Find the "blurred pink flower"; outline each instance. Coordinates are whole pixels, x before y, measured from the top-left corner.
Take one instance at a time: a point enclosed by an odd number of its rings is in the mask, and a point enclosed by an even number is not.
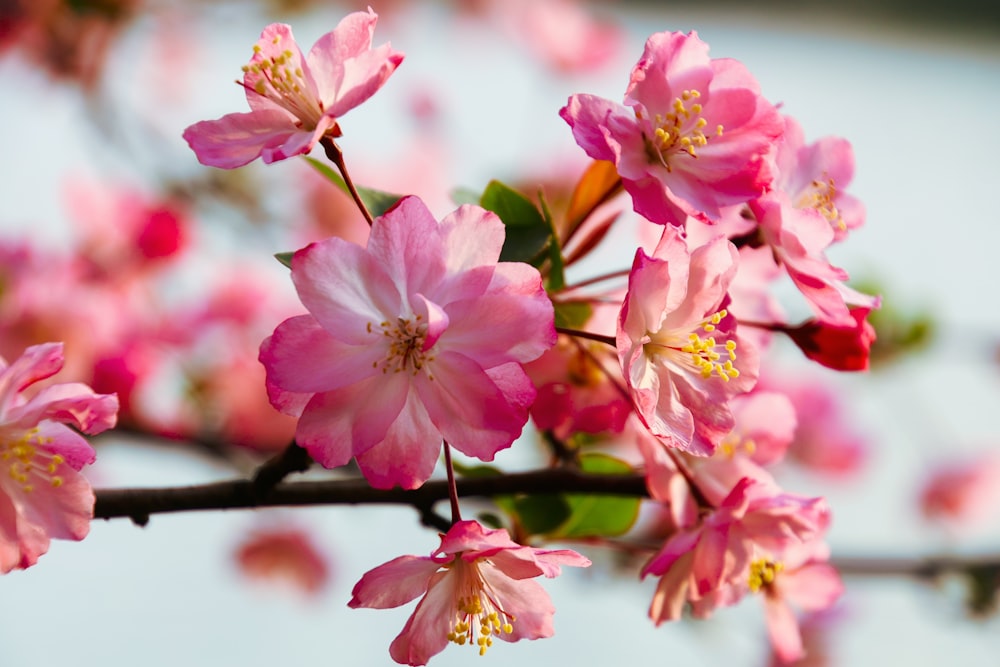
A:
[[[260,358],[267,371],[267,385],[273,406],[299,419],[295,440],[326,468],[344,465],[354,456],[368,481],[376,487],[419,487],[432,473],[444,440],[465,454],[488,461],[520,435],[537,392],[520,364],[535,359],[556,342],[552,305],[543,289],[538,271],[525,263],[498,262],[506,231],[497,215],[475,206],[462,206],[439,223],[417,197],[407,197],[374,222],[366,249],[338,238],[328,238],[296,252],[292,260],[292,281],[310,314],[286,319],[261,345]]]
[[[496,638],[511,642],[549,637],[553,634],[552,617],[555,610],[544,588],[530,579],[542,575],[551,578],[560,574],[561,566],[588,567],[591,561],[571,550],[543,550],[521,545],[511,540],[505,529],[486,530],[476,521],[459,521],[441,539],[441,546],[428,557],[402,556],[368,571],[355,586],[349,606],[381,609],[397,607],[423,596],[398,637],[390,645],[390,655],[399,664],[423,665],[450,643],[475,645],[482,656]]]
[[[613,23],[596,20],[588,7],[576,0],[501,0],[494,5],[509,25],[510,32],[549,66],[562,73],[583,72],[596,69],[606,64],[620,52],[624,39],[623,29]]]
[[[316,595],[328,584],[330,574],[326,556],[319,551],[308,533],[296,528],[260,529],[253,532],[238,548],[235,557],[242,572],[252,578],[275,581],[281,579],[307,595]]]
[[[228,169],[244,165],[259,157],[268,163],[307,153],[323,136],[340,137],[339,118],[377,92],[402,61],[403,55],[392,50],[388,43],[372,50],[372,41],[377,15],[370,9],[366,12],[355,12],[342,19],[336,28],[319,39],[304,57],[288,25],[276,23],[265,28],[244,71],[243,83],[251,112],[229,114],[217,120],[199,122],[185,129],[184,137],[202,164]]]
[[[920,491],[919,503],[921,512],[925,518],[958,528],[968,528],[1000,515],[1000,456],[991,452],[964,460],[954,459],[938,463],[928,472]]]
[[[78,383],[51,384],[33,392],[29,387],[57,373],[63,365],[63,347],[61,343],[47,343],[27,348],[20,358],[9,364],[0,359],[0,460],[6,468],[0,479],[0,573],[31,566],[48,550],[50,539],[82,540],[87,534],[93,513],[94,496],[88,480],[78,471],[95,460],[94,450],[74,428],[88,434],[95,434],[115,426],[118,404],[116,396],[95,394],[89,387]]]
[[[643,56],[633,70],[623,105],[592,95],[573,95],[559,113],[571,127],[576,141],[591,158],[615,162],[626,190],[631,194],[635,211],[655,223],[683,226],[688,215],[707,221],[717,221],[722,216],[722,207],[743,203],[761,195],[771,185],[774,170],[772,145],[781,136],[783,124],[777,110],[760,95],[758,83],[740,62],[730,59],[709,59],[708,46],[695,34],[674,33],[658,33],[648,38]]]
[[[643,577],[653,574],[661,577],[648,613],[656,624],[679,619],[686,602],[695,603],[698,616],[707,616],[715,606],[732,604],[742,593],[732,585],[749,579],[753,562],[758,555],[780,553],[791,545],[810,540],[820,535],[828,523],[828,511],[824,500],[785,493],[771,483],[744,478],[732,490],[719,506],[703,516],[697,524],[680,530],[669,537],[663,547],[642,569]]]

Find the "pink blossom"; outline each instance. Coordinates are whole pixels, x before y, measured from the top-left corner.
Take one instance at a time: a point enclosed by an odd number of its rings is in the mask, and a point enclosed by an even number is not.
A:
[[[308,533],[298,527],[266,528],[255,530],[239,547],[235,555],[236,561],[242,572],[252,578],[264,580],[283,580],[305,594],[314,595],[320,592],[329,581],[330,571],[326,556],[318,549]]]
[[[388,43],[372,50],[372,41],[377,15],[370,9],[366,12],[355,12],[342,19],[336,28],[319,39],[304,57],[288,25],[276,23],[265,28],[244,71],[243,85],[251,112],[226,115],[217,120],[196,123],[185,130],[184,137],[203,164],[228,169],[239,167],[259,157],[268,163],[307,153],[323,136],[340,137],[339,118],[371,97],[384,83],[402,61],[403,55],[392,50]]]
[[[761,96],[757,82],[741,63],[730,59],[709,59],[708,46],[694,33],[656,33],[647,40],[643,56],[633,70],[623,105],[592,95],[573,95],[559,114],[571,125],[576,142],[593,158],[615,162],[626,190],[631,194],[635,211],[655,223],[683,226],[687,215],[711,222],[721,218],[721,207],[743,203],[761,195],[773,182],[772,145],[782,133],[782,120],[776,109]]]
[[[495,638],[510,642],[548,637],[554,633],[552,619],[555,610],[544,588],[530,579],[542,575],[551,578],[560,574],[561,566],[588,567],[591,561],[571,550],[545,550],[520,545],[511,540],[505,529],[487,530],[475,521],[460,521],[441,537],[441,546],[428,557],[407,555],[396,558],[366,573],[354,588],[349,606],[381,609],[397,607],[423,596],[401,632],[390,646],[390,655],[399,664],[423,665],[450,643],[475,645],[482,656]]]
[[[680,530],[669,538],[661,550],[643,567],[642,576],[653,574],[661,577],[650,608],[650,615],[655,623],[678,619],[686,602],[698,603],[704,600],[697,608],[699,615],[707,615],[712,607],[735,602],[740,592],[731,585],[749,578],[752,563],[760,553],[780,553],[790,545],[812,539],[824,530],[828,522],[828,512],[824,501],[818,498],[810,499],[782,492],[774,485],[744,477],[732,490],[719,506],[703,517],[698,525]]]
[[[710,455],[734,425],[728,402],[732,396],[750,390],[755,382],[759,363],[754,349],[737,341],[735,320],[726,310],[726,290],[736,270],[737,250],[722,236],[690,253],[677,228],[667,226],[652,257],[638,249],[629,279],[629,288],[620,316],[617,338],[619,357],[637,412],[654,436],[670,439],[677,448],[699,455]]]
[[[295,439],[324,467],[344,465],[354,456],[372,486],[416,488],[431,475],[444,439],[464,454],[489,461],[520,434],[536,392],[521,364],[538,357],[556,342],[552,306],[542,287],[539,272],[527,264],[498,262],[506,231],[497,215],[474,206],[463,206],[438,223],[417,197],[406,197],[373,224],[366,250],[336,237],[313,243],[293,255],[291,277],[309,314],[285,320],[261,346],[260,358],[267,371],[267,386],[274,406],[299,418]]]
[[[94,450],[73,428],[94,435],[115,425],[118,405],[115,395],[99,395],[83,384],[69,383],[50,385],[32,392],[26,392],[32,385],[57,373],[63,365],[63,344],[47,343],[27,348],[20,358],[9,364],[0,359],[0,459],[7,468],[0,477],[0,573],[31,566],[48,550],[50,539],[82,540],[87,534],[93,514],[94,496],[89,483],[79,471],[95,460]]]
[[[596,69],[610,62],[620,51],[623,40],[623,30],[616,25],[597,20],[584,5],[576,0],[547,0],[543,3],[532,0],[505,0],[496,3],[496,8],[504,13],[502,17],[507,20],[511,33],[518,38],[550,67],[563,73],[583,72]]]
[[[810,144],[805,144],[802,128],[796,120],[789,116],[784,116],[784,134],[777,151],[776,162],[778,168],[775,189],[784,192],[796,208],[810,208],[816,210],[827,220],[834,232],[835,240],[842,240],[850,230],[862,226],[865,216],[864,204],[844,190],[852,182],[854,170],[854,158],[852,146],[847,140],[836,137],[827,137]]]
[[[964,460],[954,460],[939,463],[927,474],[920,491],[919,503],[921,512],[926,519],[937,521],[951,526],[968,528],[977,523],[985,524],[998,515],[1000,504],[1000,456],[991,453]]]

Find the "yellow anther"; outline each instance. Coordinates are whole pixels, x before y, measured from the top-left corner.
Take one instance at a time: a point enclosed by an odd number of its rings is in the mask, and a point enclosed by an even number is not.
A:
[[[759,559],[751,562],[748,583],[751,592],[755,593],[759,592],[762,588],[773,583],[776,577],[784,568],[783,563],[769,560],[770,559]]]

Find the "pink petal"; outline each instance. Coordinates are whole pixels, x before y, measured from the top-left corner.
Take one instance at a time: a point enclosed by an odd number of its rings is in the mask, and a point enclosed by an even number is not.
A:
[[[65,383],[45,387],[26,403],[8,412],[7,417],[9,423],[28,429],[44,419],[72,424],[87,434],[96,434],[113,427],[116,423],[119,404],[116,394],[102,395],[94,393],[88,386],[81,383]]]
[[[409,383],[404,374],[378,375],[338,389],[314,395],[300,417],[296,432],[296,442],[308,451],[313,459],[325,467],[331,468],[346,464],[352,456],[361,454],[383,440],[393,423],[399,418],[409,392]]]
[[[389,276],[399,294],[406,298],[420,292],[433,301],[437,299],[437,285],[445,276],[445,256],[443,243],[437,221],[419,197],[410,196],[402,199],[384,215],[376,219],[372,227],[368,243],[368,250],[374,263],[378,264]]]
[[[374,488],[391,488],[397,485],[405,489],[413,489],[422,485],[431,475],[441,451],[442,439],[441,434],[432,422],[416,394],[411,391],[403,408],[389,428],[381,442],[357,455],[357,462],[366,479]],[[372,396],[371,401],[383,400]]]
[[[772,647],[779,658],[787,664],[803,658],[804,654],[798,623],[791,609],[780,600],[765,596],[765,616],[768,634]]]
[[[431,577],[440,568],[440,564],[430,558],[405,555],[394,559],[367,572],[355,585],[352,591],[352,597],[347,606],[354,608],[363,607],[381,609],[398,607],[418,597],[427,591]]]
[[[457,606],[457,580],[447,572],[439,572],[432,577],[426,596],[420,601],[401,632],[390,646],[390,655],[397,663],[412,665],[425,665],[431,657],[442,651],[448,643],[447,635],[451,631]]]
[[[330,391],[372,376],[378,373],[373,364],[385,356],[382,347],[371,345],[346,345],[335,339],[310,314],[290,318],[278,325],[273,334],[264,340],[261,345],[259,358],[267,370],[268,380],[285,391],[300,393],[313,393]]]
[[[514,642],[524,639],[535,639],[549,637],[554,634],[552,619],[555,609],[549,596],[542,586],[532,579],[515,580],[510,578],[497,568],[484,564],[479,567],[487,587],[492,588],[501,609],[515,618],[512,622],[513,633],[500,633],[499,638],[509,642]]]
[[[50,377],[59,371],[63,365],[63,343],[46,343],[26,348],[21,356],[8,365],[0,361],[0,406],[0,413],[5,413],[15,401],[14,396],[32,384],[46,378]]]
[[[361,247],[339,238],[333,237],[309,245],[295,253],[292,262],[292,279],[301,301],[323,328],[339,341],[352,345],[371,345],[373,336],[370,327],[377,329],[381,322],[402,312],[400,293],[392,283],[385,267]]]
[[[509,447],[520,434],[528,416],[527,407],[535,395],[534,386],[522,369],[507,368],[505,378],[511,385],[504,390],[474,361],[462,355],[448,351],[440,353],[434,360],[432,368],[433,380],[428,380],[426,375],[418,375],[414,380],[416,389],[432,420],[446,440],[458,450],[485,461],[491,461],[498,450]]]
[[[336,98],[328,110],[329,116],[338,117],[367,100],[378,91],[403,60],[405,55],[392,49],[388,43],[344,62],[341,78],[338,83]]]
[[[190,126],[184,131],[183,136],[202,164],[225,169],[233,169],[244,165],[261,156],[265,149],[274,149],[289,141],[296,135],[303,135],[311,140],[313,136],[313,131],[304,132],[299,130],[287,112],[275,108],[244,113],[233,113],[216,120],[201,121]]]

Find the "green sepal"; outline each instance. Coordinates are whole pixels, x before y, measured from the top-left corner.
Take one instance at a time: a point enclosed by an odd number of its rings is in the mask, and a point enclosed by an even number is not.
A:
[[[290,269],[292,268],[292,259],[294,255],[293,251],[275,253],[274,256],[281,264]]]

